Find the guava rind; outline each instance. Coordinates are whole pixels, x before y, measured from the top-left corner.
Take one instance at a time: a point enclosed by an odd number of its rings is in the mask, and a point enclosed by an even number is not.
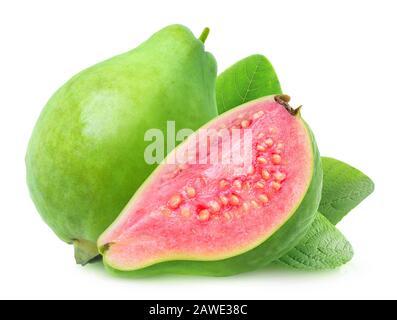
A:
[[[233,257],[221,260],[211,261],[170,261],[158,263],[139,270],[127,271],[120,271],[107,261],[106,256],[107,249],[98,241],[99,249],[104,257],[103,261],[106,267],[111,273],[129,277],[140,277],[151,276],[170,273],[173,274],[178,274],[212,276],[228,276],[244,272],[252,271],[263,267],[278,259],[298,244],[305,235],[314,219],[321,199],[322,175],[322,169],[320,155],[313,135],[309,127],[301,120],[305,125],[311,141],[312,157],[312,178],[305,195],[288,220],[265,241],[255,248],[249,251]],[[270,97],[266,97],[258,100],[267,99]]]
[[[217,115],[215,95],[216,63],[212,55],[204,51],[203,43],[194,37],[190,30],[182,26],[174,25],[162,29],[134,50],[105,61],[79,73],[59,89],[51,98],[44,109],[34,129],[26,155],[27,181],[31,196],[42,218],[62,240],[68,243],[90,243],[95,246],[97,238],[114,220],[139,186],[156,166],[146,164],[143,156],[146,146],[150,143],[143,138],[147,129],[158,128],[164,132],[168,120],[176,120],[176,130],[184,128],[196,129]],[[76,246],[76,260],[84,262],[95,253],[85,246]]]

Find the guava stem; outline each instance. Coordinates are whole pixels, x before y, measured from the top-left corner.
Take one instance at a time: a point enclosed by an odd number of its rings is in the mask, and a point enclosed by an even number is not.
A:
[[[200,41],[204,44],[209,34],[210,30],[208,27],[206,27],[201,34],[199,38]]]
[[[294,116],[298,116],[300,115],[300,111],[302,106],[299,106],[299,107],[295,109],[290,106],[289,104],[290,98],[288,95],[282,94],[283,95],[278,95],[274,97],[275,101],[283,106],[290,114]]]

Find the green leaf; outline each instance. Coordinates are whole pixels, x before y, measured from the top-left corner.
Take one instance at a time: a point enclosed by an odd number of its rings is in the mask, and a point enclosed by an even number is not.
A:
[[[257,55],[253,55],[239,61],[219,75],[216,84],[216,88],[218,111],[220,114],[244,103],[264,96],[282,93],[279,81],[272,65],[264,56],[259,54]]]
[[[337,230],[335,226],[330,223],[324,216],[318,213],[309,231],[301,242],[294,248],[276,262],[278,264],[286,265],[297,269],[310,271],[315,270],[327,270],[337,268],[350,261],[353,256],[353,248],[341,232]]]
[[[374,191],[374,184],[371,179],[360,171],[345,163],[332,158],[323,157],[322,160],[324,174],[323,181],[322,199],[320,204],[319,211],[335,225],[349,212]]]

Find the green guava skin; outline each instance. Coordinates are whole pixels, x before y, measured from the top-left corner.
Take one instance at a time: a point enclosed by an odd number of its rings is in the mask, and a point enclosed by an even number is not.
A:
[[[26,157],[27,181],[31,196],[42,218],[63,241],[76,244],[76,262],[83,264],[97,255],[96,239],[115,219],[134,193],[156,166],[147,164],[144,159],[144,150],[153,141],[144,141],[144,134],[148,129],[157,128],[166,134],[166,121],[174,120],[177,131],[184,128],[195,130],[216,116],[215,82],[217,72],[216,61],[210,53],[204,51],[203,42],[198,39],[184,26],[172,25],[161,30],[135,49],[88,68],[72,78],[53,95],[42,112],[31,137]]]
[[[301,120],[305,125],[311,141],[312,155],[312,177],[304,196],[290,217],[279,229],[275,231],[271,237],[255,248],[236,256],[222,260],[210,261],[169,261],[160,263],[141,269],[130,271],[121,271],[108,264],[106,258],[106,247],[100,249],[105,267],[108,272],[116,276],[130,278],[136,278],[169,274],[189,275],[212,276],[218,277],[231,276],[236,274],[258,270],[270,264],[284,255],[299,244],[310,228],[316,216],[318,207],[321,199],[321,195],[323,176],[322,164],[318,148],[313,134],[311,130],[305,122]]]

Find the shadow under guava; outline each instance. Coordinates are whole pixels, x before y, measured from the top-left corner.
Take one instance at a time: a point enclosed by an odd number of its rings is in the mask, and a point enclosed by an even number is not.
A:
[[[242,272],[243,273],[224,275],[213,275],[203,274],[194,270],[190,270],[186,268],[182,270],[176,270],[173,268],[167,268],[164,263],[137,271],[119,271],[104,265],[102,257],[98,256],[83,267],[84,269],[96,272],[106,276],[120,279],[139,280],[145,280],[149,281],[153,280],[176,279],[235,279],[270,278],[293,278],[298,279],[311,278],[315,276],[333,275],[340,273],[341,268],[332,270],[302,270],[290,267],[280,262],[273,263],[267,266],[257,270]],[[172,266],[172,264],[167,263],[167,264]]]

